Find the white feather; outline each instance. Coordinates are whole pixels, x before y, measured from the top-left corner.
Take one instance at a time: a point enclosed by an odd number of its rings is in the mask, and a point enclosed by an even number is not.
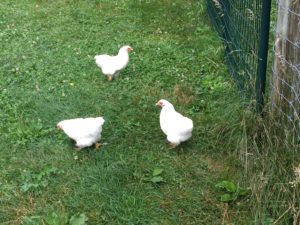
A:
[[[133,49],[129,46],[122,46],[124,47],[120,48],[118,55],[114,56],[106,55],[98,55],[94,57],[95,60],[97,65],[101,70],[104,75],[111,76],[117,76],[120,71],[126,67],[129,61],[129,56],[128,51],[130,51]]]
[[[88,147],[96,143],[101,139],[102,125],[104,124],[105,120],[101,117],[97,117],[95,118],[79,118],[60,121],[57,125],[58,128],[63,130],[67,136],[68,136],[76,142],[76,146],[77,148],[81,148]]]
[[[185,141],[189,139],[192,135],[193,125],[193,121],[177,112],[176,111],[171,103],[166,100],[162,99],[156,104],[161,106],[162,108],[160,115],[160,126],[162,130],[166,135],[169,142],[175,145],[179,145],[180,143]]]

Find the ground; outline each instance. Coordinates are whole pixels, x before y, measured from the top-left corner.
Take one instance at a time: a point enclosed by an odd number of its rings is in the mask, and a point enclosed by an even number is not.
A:
[[[2,0],[0,4],[0,40],[1,44],[0,61],[0,133],[0,220],[1,224],[67,224],[85,224],[73,222],[75,217],[87,219],[86,224],[219,224],[243,220],[247,215],[243,208],[234,209],[229,219],[226,204],[219,201],[219,191],[214,185],[223,180],[239,181],[243,170],[237,157],[233,157],[242,134],[242,102],[224,63],[222,44],[210,24],[203,1],[188,0],[164,1],[133,1],[129,0],[111,1],[100,0],[88,1],[64,0],[50,1],[38,0],[14,1]],[[165,136],[159,128],[159,109],[154,104],[161,98],[168,99],[179,112],[194,120],[194,130],[192,139],[173,150],[168,149]],[[74,148],[74,143],[64,134],[56,129],[56,123],[64,119],[103,116],[106,121],[103,128],[100,150],[93,147],[77,152]],[[132,45],[134,51],[130,53],[130,64],[114,81],[108,82],[96,65],[93,58],[97,54],[116,54],[119,48],[126,44]]]

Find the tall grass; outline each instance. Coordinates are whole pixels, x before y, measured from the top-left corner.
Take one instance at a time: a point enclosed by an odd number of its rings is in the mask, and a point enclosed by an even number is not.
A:
[[[289,127],[284,125],[285,121],[273,117],[271,113],[266,113],[264,118],[254,115],[252,110],[249,111],[245,110],[242,123],[244,137],[240,139],[237,150],[240,159],[243,164],[243,172],[244,176],[243,181],[247,186],[251,187],[252,193],[251,197],[248,202],[246,207],[251,212],[252,218],[249,222],[243,222],[247,224],[299,224],[299,204],[300,200],[299,189],[299,167],[300,163],[299,156],[299,146],[296,133]]]

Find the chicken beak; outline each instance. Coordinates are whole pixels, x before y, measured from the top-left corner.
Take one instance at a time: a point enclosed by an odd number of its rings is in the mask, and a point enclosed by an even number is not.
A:
[[[133,48],[128,48],[128,52],[133,51]]]
[[[158,102],[154,105],[159,106],[160,106],[160,103]]]

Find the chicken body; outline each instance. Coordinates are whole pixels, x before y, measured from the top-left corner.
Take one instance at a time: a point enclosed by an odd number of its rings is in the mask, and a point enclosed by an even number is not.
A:
[[[167,136],[167,140],[171,143],[172,147],[175,147],[181,143],[189,139],[192,135],[193,125],[193,121],[177,112],[176,111],[171,103],[166,100],[162,99],[155,104],[162,107],[162,109],[160,115],[160,126],[162,130]]]
[[[80,149],[86,147],[92,146],[92,145],[97,143],[101,138],[102,126],[104,124],[105,120],[101,117],[98,117],[94,118],[79,118],[60,121],[57,125],[57,129],[62,129],[67,136],[68,136],[76,142],[76,148]]]
[[[118,53],[119,54],[115,56],[105,55],[98,55],[94,57],[95,60],[97,65],[101,70],[104,75],[108,76],[108,80],[112,81],[111,80],[118,75],[120,71],[126,67],[129,61],[129,55],[128,53],[133,50],[130,46],[125,46],[121,47]]]

